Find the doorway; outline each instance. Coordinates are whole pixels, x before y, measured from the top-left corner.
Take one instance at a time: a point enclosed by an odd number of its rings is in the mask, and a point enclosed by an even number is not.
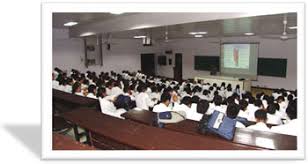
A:
[[[141,72],[146,75],[151,76],[155,76],[155,54],[141,54]]]
[[[182,53],[176,53],[175,56],[175,65],[173,71],[174,69],[174,79],[177,81],[182,81]]]

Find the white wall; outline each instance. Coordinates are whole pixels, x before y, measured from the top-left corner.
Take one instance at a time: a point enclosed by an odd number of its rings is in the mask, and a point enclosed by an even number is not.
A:
[[[84,52],[83,41],[80,39],[70,39],[68,36],[68,30],[58,29],[53,29],[53,67],[57,67],[69,70],[72,68],[78,69],[85,72],[87,70],[95,71],[98,73],[102,71],[108,71],[113,70],[117,72],[124,70],[136,71],[141,69],[140,62],[140,53],[155,53],[157,58],[158,55],[164,54],[165,50],[172,50],[173,54],[178,53],[183,53],[183,79],[192,78],[199,76],[208,75],[209,71],[198,71],[194,70],[194,55],[219,56],[220,52],[220,46],[218,40],[214,38],[188,39],[184,39],[172,40],[167,43],[163,42],[159,43],[154,43],[154,47],[142,47],[141,40],[129,39],[113,39],[112,41],[111,50],[108,52],[104,46],[103,53],[103,66],[91,66],[87,69],[85,68],[83,60],[84,58]],[[296,39],[284,41],[278,40],[264,39],[256,36],[254,37],[233,37],[223,38],[222,42],[260,42],[259,53],[259,57],[274,58],[287,58],[287,74],[286,78],[282,78],[265,76],[258,76],[258,80],[252,82],[252,86],[257,86],[271,88],[277,88],[296,89],[297,77],[297,49]],[[173,65],[162,66],[156,65],[156,71],[157,75],[169,77],[173,78]],[[167,59],[172,57],[172,62],[174,62],[174,56],[167,55]]]
[[[252,86],[257,86],[271,88],[277,88],[296,89],[297,79],[297,55],[297,48],[296,39],[292,39],[285,41],[269,39],[260,38],[260,37],[255,36],[253,37],[231,37],[223,38],[222,42],[260,42],[259,53],[259,57],[274,58],[287,58],[287,74],[286,78],[273,77],[265,76],[258,76],[258,80],[252,82]],[[195,39],[180,39],[171,41],[167,43],[162,43],[161,46],[163,50],[172,50],[173,54],[178,53],[183,53],[183,79],[192,78],[198,76],[208,75],[210,73],[207,71],[198,71],[194,70],[194,55],[215,56],[220,56],[220,45],[218,39],[212,38],[197,38]],[[161,73],[162,76],[173,77],[173,71],[172,66],[163,66],[158,68],[157,72]]]
[[[94,71],[98,73],[102,71],[112,71],[120,72],[124,70],[136,71],[141,69],[140,56],[141,53],[151,53],[155,52],[154,47],[142,47],[142,40],[130,39],[111,39],[111,50],[108,51],[104,45],[103,50],[103,66],[95,65],[97,66],[90,66],[87,68],[85,68],[84,61],[84,49],[83,40],[78,38],[68,38],[68,29],[53,29],[53,68],[58,67],[65,70],[69,70],[73,68],[77,69],[84,72],[88,70]]]

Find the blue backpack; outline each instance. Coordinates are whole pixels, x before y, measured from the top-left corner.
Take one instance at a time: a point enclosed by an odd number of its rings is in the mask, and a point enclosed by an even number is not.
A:
[[[209,120],[208,124],[208,128],[209,132],[211,132],[217,134],[222,137],[228,140],[232,140],[234,136],[235,130],[236,120],[229,118],[222,113],[217,111],[214,111]]]

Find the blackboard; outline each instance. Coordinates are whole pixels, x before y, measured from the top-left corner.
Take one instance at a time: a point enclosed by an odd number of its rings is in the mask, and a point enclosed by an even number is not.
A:
[[[265,58],[258,58],[258,69],[257,71],[258,75],[267,76],[282,77],[286,77],[287,67],[287,59],[283,59]]]
[[[218,56],[194,56],[194,68],[195,70],[199,70],[212,71],[214,66],[214,69],[216,66],[216,69],[219,73],[220,67],[220,57]]]

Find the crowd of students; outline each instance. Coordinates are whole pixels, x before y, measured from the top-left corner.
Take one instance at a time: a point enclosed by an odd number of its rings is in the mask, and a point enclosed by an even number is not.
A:
[[[102,72],[98,75],[94,72],[87,71],[85,74],[73,69],[69,73],[63,71],[56,67],[52,73],[53,81],[53,88],[81,96],[98,99],[103,113],[117,117],[122,118],[120,115],[131,109],[138,110],[150,110],[154,112],[177,111],[185,112],[185,118],[191,120],[200,121],[204,115],[211,115],[215,110],[225,114],[225,116],[237,120],[236,127],[293,135],[297,136],[297,95],[296,91],[287,91],[283,89],[274,90],[272,95],[267,95],[262,92],[253,96],[251,92],[241,90],[239,86],[231,86],[231,84],[210,84],[205,82],[188,80],[179,82],[174,80],[160,77],[147,76],[138,71],[133,73],[125,71],[119,74],[112,72]],[[125,108],[115,104],[117,100],[120,96],[129,98],[129,104]],[[257,122],[254,125],[246,126],[242,120]],[[271,124],[275,125],[270,128],[265,124]]]

